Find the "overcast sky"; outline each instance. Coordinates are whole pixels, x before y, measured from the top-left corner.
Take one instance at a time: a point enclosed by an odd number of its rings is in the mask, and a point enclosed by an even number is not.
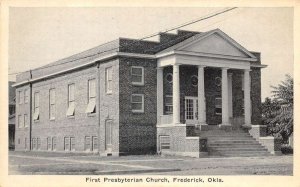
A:
[[[138,38],[167,29],[224,9],[224,8],[123,8],[11,8],[9,20],[9,73],[21,72],[44,65],[57,60],[85,50],[115,39],[119,37]],[[262,70],[262,99],[271,95],[271,90],[270,85],[276,85],[285,78],[285,74],[293,75],[293,8],[239,8],[232,11],[204,21],[182,28],[183,30],[206,31],[217,28],[222,30],[248,50],[261,52],[262,59],[262,63],[269,66]],[[15,75],[10,75],[8,80],[15,80]]]

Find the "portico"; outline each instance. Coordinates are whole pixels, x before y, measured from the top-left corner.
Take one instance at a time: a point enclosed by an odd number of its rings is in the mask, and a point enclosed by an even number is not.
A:
[[[230,39],[221,30],[217,30],[202,38],[200,36],[192,41],[187,42],[164,51],[158,54],[157,83],[157,117],[158,125],[168,125],[187,124],[192,121],[195,125],[199,125],[202,129],[206,129],[205,126],[210,125],[207,121],[207,108],[214,102],[207,102],[206,99],[205,75],[207,70],[220,71],[220,76],[213,77],[216,79],[219,78],[220,84],[220,96],[214,100],[215,103],[221,101],[215,113],[220,116],[221,120],[218,124],[220,128],[230,128],[232,125],[233,98],[232,87],[234,83],[232,82],[233,78],[237,79],[237,73],[232,74],[232,71],[237,72],[242,76],[238,77],[244,88],[240,88],[243,95],[242,97],[243,119],[243,126],[251,126],[251,86],[250,88],[251,80],[250,73],[253,62],[257,60],[255,56],[234,41]],[[171,68],[172,82],[171,86],[172,106],[172,113],[165,114],[164,107],[164,77],[164,68]],[[183,77],[190,77],[191,81],[198,82],[192,86],[197,88],[193,98],[189,97],[186,93],[182,93],[182,87],[187,86],[186,82],[181,81]],[[183,71],[186,66],[197,71],[193,81],[192,76]],[[215,46],[208,46],[205,42],[212,44],[219,44]],[[180,119],[183,115],[185,120]],[[209,40],[215,40],[211,43]],[[183,97],[188,99],[180,99]],[[211,76],[216,76],[212,74]]]

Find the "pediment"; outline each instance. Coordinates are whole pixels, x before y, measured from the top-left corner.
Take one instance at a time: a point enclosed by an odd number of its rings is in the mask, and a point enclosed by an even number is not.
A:
[[[230,56],[246,58],[248,57],[252,58],[248,51],[232,41],[229,40],[225,37],[221,35],[217,32],[214,33],[208,36],[195,41],[188,44],[177,49],[177,50],[184,51],[200,53],[208,54],[212,54]]]

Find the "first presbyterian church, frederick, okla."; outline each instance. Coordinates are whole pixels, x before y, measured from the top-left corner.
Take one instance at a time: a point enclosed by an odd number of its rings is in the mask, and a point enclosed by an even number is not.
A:
[[[276,154],[280,152],[279,141],[275,138],[266,136],[266,127],[261,124],[261,68],[267,67],[261,64],[259,53],[249,51],[235,41],[219,29],[206,32],[195,32],[178,30],[177,34],[161,33],[159,42],[121,38],[30,71],[24,72],[17,76],[16,91],[16,121],[15,146],[17,151],[27,151],[98,153],[102,156],[134,154],[166,154],[198,157],[210,155],[227,156],[243,156]]]

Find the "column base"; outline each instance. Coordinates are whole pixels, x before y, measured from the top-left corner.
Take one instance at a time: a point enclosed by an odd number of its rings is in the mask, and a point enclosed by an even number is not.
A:
[[[223,123],[218,125],[221,130],[229,131],[232,130],[232,125],[228,123]]]
[[[251,129],[252,128],[252,124],[244,124],[243,123],[242,128],[247,129]]]
[[[200,123],[196,125],[199,127],[200,131],[208,131],[209,129],[209,128],[208,124],[204,123]]]

